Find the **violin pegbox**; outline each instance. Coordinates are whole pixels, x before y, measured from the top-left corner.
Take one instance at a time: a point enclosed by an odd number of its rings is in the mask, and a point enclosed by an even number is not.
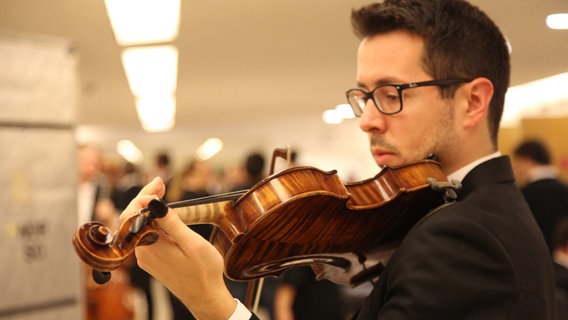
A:
[[[129,242],[136,236],[140,234],[154,219],[159,218],[163,218],[167,213],[169,208],[165,202],[160,199],[156,198],[150,201],[147,208],[141,209],[135,216],[130,218],[129,221],[131,222],[125,240]],[[140,241],[139,245],[146,245],[154,243],[158,238],[157,233],[152,232],[145,235]]]

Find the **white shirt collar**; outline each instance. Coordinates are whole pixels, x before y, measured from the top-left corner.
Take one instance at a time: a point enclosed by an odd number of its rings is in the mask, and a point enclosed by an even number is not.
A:
[[[468,173],[474,168],[478,165],[488,160],[501,156],[501,152],[497,151],[493,153],[484,157],[478,159],[468,164],[454,172],[448,175],[448,181],[451,181],[456,180],[461,182],[467,174]]]
[[[557,178],[559,174],[558,175],[558,171],[554,166],[548,165],[541,165],[543,166],[538,166],[531,169],[528,173],[528,182],[533,182],[538,180],[554,178]]]

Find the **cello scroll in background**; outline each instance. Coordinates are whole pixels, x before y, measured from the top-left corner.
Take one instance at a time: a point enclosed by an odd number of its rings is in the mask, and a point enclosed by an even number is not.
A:
[[[226,275],[233,280],[248,280],[268,276],[277,276],[293,266],[321,264],[329,265],[348,270],[353,263],[344,257],[346,253],[361,257],[377,248],[388,246],[399,241],[418,220],[434,208],[444,203],[444,193],[433,189],[432,184],[444,186],[447,181],[438,163],[429,159],[416,163],[392,168],[385,168],[374,177],[360,182],[345,184],[340,180],[335,171],[324,171],[311,167],[294,167],[268,177],[242,194],[235,194],[233,199],[226,199],[209,203],[187,201],[168,204],[187,224],[208,222],[217,226],[210,240],[224,257]],[[137,245],[148,244],[156,240],[156,234],[153,228],[152,215],[161,215],[168,208],[156,199],[151,208],[125,221],[116,235],[100,237],[101,226],[81,227],[75,235],[73,243],[80,257],[97,270],[109,271],[117,267],[134,249]]]

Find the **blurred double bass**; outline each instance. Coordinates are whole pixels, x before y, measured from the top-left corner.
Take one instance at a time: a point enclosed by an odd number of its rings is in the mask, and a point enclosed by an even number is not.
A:
[[[113,234],[101,224],[94,222],[83,225],[74,235],[73,242],[76,253],[96,270],[106,273],[120,266],[126,257],[130,256],[137,245],[149,245],[158,239],[153,220],[162,217],[171,209],[187,224],[209,223],[216,226],[210,240],[224,258],[226,276],[231,279],[243,281],[278,275],[291,267],[308,265],[317,271],[318,278],[328,278],[340,274],[345,282],[353,286],[377,277],[382,270],[384,252],[391,252],[415,223],[437,207],[455,198],[456,184],[448,182],[437,161],[424,160],[416,163],[383,169],[373,178],[353,183],[343,183],[335,171],[325,171],[309,166],[293,167],[267,177],[248,190],[167,204],[157,199],[150,202],[149,206],[124,222],[117,233]],[[380,261],[371,261],[370,257],[378,257]]]

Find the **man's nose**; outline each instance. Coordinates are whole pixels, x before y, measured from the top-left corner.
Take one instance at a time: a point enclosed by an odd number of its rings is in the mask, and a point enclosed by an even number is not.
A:
[[[383,132],[385,128],[385,124],[384,119],[385,115],[380,112],[372,99],[367,99],[365,107],[360,117],[359,122],[359,126],[363,132],[367,132],[376,131]]]

